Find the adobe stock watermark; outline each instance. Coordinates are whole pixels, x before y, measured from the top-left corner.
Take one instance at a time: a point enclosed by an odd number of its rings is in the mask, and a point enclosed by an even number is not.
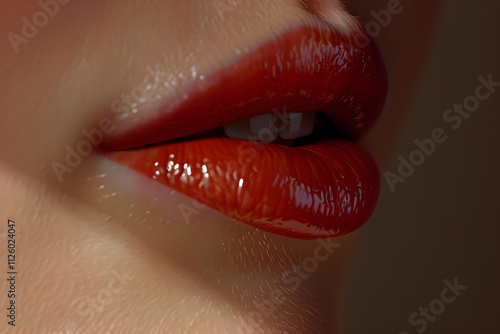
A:
[[[153,102],[161,98],[166,87],[163,83],[169,78],[169,74],[164,71],[161,64],[157,64],[154,68],[150,66],[146,66],[146,74],[140,84],[131,88],[129,92],[121,94],[121,96],[112,101],[109,109],[123,119],[136,112],[141,104],[146,102]],[[110,118],[102,118],[99,122],[97,127],[89,130],[85,129],[81,131],[84,138],[73,147],[69,145],[65,146],[66,153],[64,162],[54,161],[50,165],[59,182],[63,182],[65,174],[70,173],[82,163],[85,158],[91,155],[95,147],[101,145],[106,135],[110,134],[116,130],[116,126]]]
[[[303,259],[300,264],[295,266],[287,272],[284,272],[280,281],[280,286],[275,289],[269,294],[267,294],[268,298],[252,301],[256,309],[248,314],[245,321],[237,328],[236,334],[243,333],[254,333],[258,330],[261,330],[266,320],[272,316],[278,306],[286,302],[286,295],[294,292],[298,290],[304,281],[306,281],[319,267],[320,263],[324,262],[342,245],[333,241],[335,240],[331,238],[329,239],[319,239],[318,244],[313,251],[313,255]]]
[[[105,134],[111,134],[116,128],[111,119],[107,118],[104,118],[100,120],[98,127],[90,130],[85,129],[81,132],[85,138],[79,141],[74,148],[69,145],[65,147],[66,152],[65,163],[62,163],[58,161],[52,161],[51,166],[59,182],[63,182],[63,177],[65,173],[70,173],[82,163],[84,158],[88,157],[93,152],[94,148],[100,145],[104,138]]]
[[[354,42],[357,47],[362,48],[366,47],[371,43],[370,38],[374,38],[378,36],[382,32],[383,28],[387,27],[391,24],[393,17],[402,13],[405,7],[402,5],[400,0],[389,0],[385,9],[377,10],[379,11],[371,10],[370,14],[373,18],[373,20],[366,22],[364,26],[365,35],[356,36]],[[413,0],[406,0],[410,2]]]
[[[39,10],[37,11],[30,17],[22,16],[21,23],[20,33],[8,32],[7,37],[16,55],[20,52],[20,47],[29,43],[29,41],[36,37],[40,29],[44,27],[49,23],[50,19],[54,18],[60,12],[60,6],[68,4],[72,0],[39,0],[38,3]]]
[[[469,286],[459,284],[458,277],[455,277],[452,283],[447,278],[443,282],[445,286],[441,291],[439,298],[433,299],[428,305],[419,307],[418,311],[414,312],[409,316],[408,321],[411,326],[415,327],[417,333],[423,333],[428,328],[429,324],[435,321],[439,315],[440,315],[446,310],[446,306],[456,301],[456,300]],[[398,334],[411,334],[407,331],[402,331]]]
[[[103,312],[106,306],[111,304],[116,296],[125,292],[125,289],[137,276],[123,270],[120,272],[114,268],[110,272],[111,277],[108,283],[107,287],[101,289],[97,291],[91,296],[89,296],[79,302],[76,307],[76,314],[86,319],[84,324],[89,324],[94,321],[98,313]],[[72,334],[82,330],[82,323],[71,322],[66,324],[63,331],[57,334]]]
[[[432,130],[427,138],[414,140],[415,148],[406,156],[398,155],[399,164],[396,172],[387,171],[383,174],[391,192],[395,192],[397,183],[403,183],[415,172],[417,167],[422,166],[426,160],[434,154],[439,144],[443,144],[449,138],[447,133],[458,130],[462,125],[463,121],[469,118],[476,111],[480,108],[481,102],[489,99],[496,90],[500,86],[500,82],[493,81],[493,74],[489,74],[487,77],[481,76],[476,77],[480,84],[477,85],[473,94],[466,97],[460,105],[456,103],[450,108],[444,111],[442,118],[446,127],[438,127]]]

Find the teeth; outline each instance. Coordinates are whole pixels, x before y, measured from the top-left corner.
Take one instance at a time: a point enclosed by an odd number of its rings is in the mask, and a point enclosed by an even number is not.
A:
[[[226,135],[232,138],[247,139],[253,135],[251,131],[250,124],[250,120],[249,119],[245,120],[239,121],[222,126]]]
[[[276,124],[276,116],[273,114],[264,114],[266,115],[257,116],[250,119],[250,128],[252,133],[257,135],[257,140],[267,142],[271,142],[275,141],[278,135]]]
[[[276,116],[272,114],[264,114],[266,115],[257,116],[250,119],[240,121],[228,124],[223,127],[225,132],[229,137],[251,140],[256,140],[266,142],[271,142],[275,141],[277,137]]]
[[[310,112],[308,113],[287,113],[282,115],[283,119],[282,120],[283,127],[284,129],[279,132],[280,137],[284,139],[294,139],[306,136],[312,133],[314,129],[315,123],[315,113]]]
[[[225,132],[229,137],[267,142],[272,142],[276,140],[278,135],[284,139],[294,139],[306,136],[313,132],[315,124],[315,113],[295,113],[273,114],[266,114],[248,119],[228,124],[223,127]]]

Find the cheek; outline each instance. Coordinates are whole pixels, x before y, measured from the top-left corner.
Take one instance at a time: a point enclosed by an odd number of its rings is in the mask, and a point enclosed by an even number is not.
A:
[[[0,134],[0,142],[8,142],[12,144],[0,148],[0,155],[6,160],[31,172],[39,172],[40,167],[65,158],[67,146],[74,147],[81,138],[82,130],[91,129],[109,108],[111,102],[127,90],[127,83],[141,82],[146,64],[159,63],[156,59],[149,59],[150,55],[162,56],[166,45],[174,43],[162,35],[174,21],[160,19],[164,13],[183,15],[185,8],[168,9],[171,5],[167,3],[158,4],[152,1],[146,4],[138,11],[133,1],[122,1],[30,0],[10,1],[0,4],[0,33],[4,36],[0,40],[0,72],[2,76],[0,83],[0,124],[10,124]]]
[[[12,32],[17,30],[20,23],[21,19],[25,12],[36,6],[37,0],[5,0],[0,3],[0,31],[3,37],[8,34],[6,33]]]
[[[64,129],[70,129],[74,118],[78,115],[72,105],[82,105],[82,100],[71,96],[71,92],[77,92],[76,87],[77,81],[71,79],[71,75],[77,71],[81,57],[77,54],[79,43],[87,27],[84,17],[90,17],[89,12],[96,12],[95,1],[83,2],[63,0],[50,0],[36,1],[32,0],[16,1],[9,1],[0,4],[0,70],[2,77],[0,84],[1,97],[0,102],[0,123],[10,125],[4,127],[0,135],[0,141],[11,144],[0,149],[3,158],[17,165],[38,170],[43,158],[53,160],[51,151],[59,148],[58,142],[67,144],[70,142]],[[85,74],[79,77],[80,82],[85,82]]]

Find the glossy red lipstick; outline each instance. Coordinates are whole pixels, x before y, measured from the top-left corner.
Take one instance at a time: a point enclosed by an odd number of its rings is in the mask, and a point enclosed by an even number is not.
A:
[[[110,158],[136,171],[216,209],[230,217],[269,232],[301,239],[327,238],[351,232],[367,221],[376,205],[380,186],[378,170],[372,158],[355,142],[343,139],[312,139],[307,144],[292,147],[232,138],[210,138],[170,142],[165,142],[219,127],[226,124],[284,109],[294,113],[315,112],[325,114],[337,131],[350,138],[358,138],[373,125],[384,105],[387,86],[387,78],[383,62],[373,41],[363,48],[355,45],[356,36],[346,36],[337,32],[328,24],[322,23],[313,28],[303,26],[292,30],[252,51],[222,70],[205,79],[203,85],[194,84],[189,89],[189,98],[172,101],[162,109],[158,117],[106,142],[106,147],[116,151],[107,153]],[[319,127],[325,132],[324,124],[317,123]],[[139,147],[164,142],[158,145]]]

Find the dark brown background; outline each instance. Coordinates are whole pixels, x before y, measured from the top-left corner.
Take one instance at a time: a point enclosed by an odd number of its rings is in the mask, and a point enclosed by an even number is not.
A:
[[[459,283],[469,286],[428,328],[423,333],[500,333],[500,160],[499,156],[500,132],[500,88],[454,131],[442,120],[444,111],[474,93],[480,75],[487,77],[491,72],[495,81],[500,81],[500,2],[483,0],[446,0],[443,4],[432,46],[421,80],[392,156],[388,170],[396,172],[398,164],[397,155],[408,156],[415,147],[414,140],[428,138],[432,130],[438,127],[445,129],[448,139],[445,143],[438,145],[434,154],[392,193],[384,180],[380,203],[370,223],[362,228],[345,298],[342,333],[399,333],[404,330],[416,334],[418,329],[408,324],[408,317],[419,308],[440,297],[444,279],[452,280],[457,276]]]

